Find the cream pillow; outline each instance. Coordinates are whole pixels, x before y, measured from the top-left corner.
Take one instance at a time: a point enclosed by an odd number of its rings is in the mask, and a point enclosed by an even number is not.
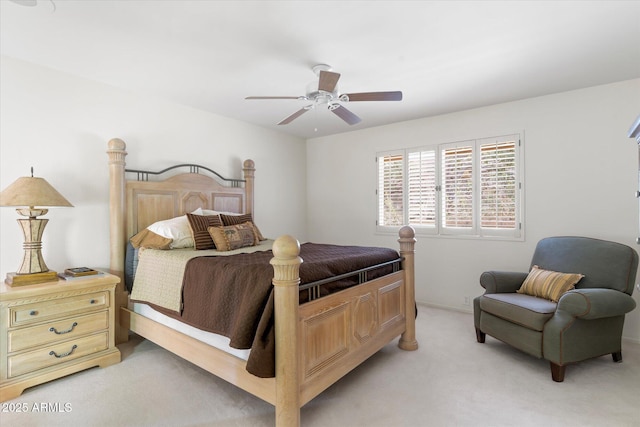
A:
[[[194,241],[191,229],[186,215],[156,222],[147,227],[147,229],[161,236],[173,240],[169,247],[173,249],[194,247]],[[202,215],[203,209],[199,208],[192,212],[192,214]]]
[[[166,238],[172,239],[170,246],[172,249],[192,247],[194,246],[193,239],[186,215],[181,215],[183,216],[157,222],[147,227],[147,229],[157,234]]]
[[[529,295],[546,299],[557,302],[564,293],[575,288],[575,286],[585,275],[574,273],[564,273],[541,269],[538,265],[534,265],[527,277],[517,292],[523,294]]]

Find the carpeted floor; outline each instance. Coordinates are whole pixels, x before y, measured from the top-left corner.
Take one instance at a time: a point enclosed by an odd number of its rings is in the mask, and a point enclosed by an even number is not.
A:
[[[640,425],[640,344],[623,342],[623,364],[613,363],[610,355],[569,366],[563,384],[551,381],[548,363],[528,356],[490,337],[484,345],[476,343],[471,314],[421,306],[417,324],[418,352],[404,352],[392,343],[304,407],[301,416],[303,426],[389,427],[394,426],[532,426],[619,427]],[[274,410],[272,406],[190,364],[147,341],[136,338],[121,346],[123,362],[105,369],[95,368],[26,390],[21,397],[1,404],[0,425],[5,426],[274,426]],[[26,408],[26,412],[14,412],[20,408]]]

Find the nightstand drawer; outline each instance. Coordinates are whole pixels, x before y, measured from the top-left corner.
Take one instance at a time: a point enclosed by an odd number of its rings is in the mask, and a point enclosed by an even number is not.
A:
[[[10,327],[33,323],[45,320],[54,317],[59,317],[77,312],[98,310],[109,306],[109,293],[105,291],[96,293],[85,294],[50,300],[17,306],[9,308],[10,314]]]
[[[100,312],[88,315],[71,317],[61,321],[52,321],[44,324],[8,331],[8,352],[10,353],[51,343],[70,339],[81,335],[85,335],[109,328],[109,312],[105,310]]]
[[[108,331],[103,333],[87,336],[44,347],[40,349],[22,353],[8,357],[8,378],[13,377],[77,359],[81,357],[95,353],[108,348]]]

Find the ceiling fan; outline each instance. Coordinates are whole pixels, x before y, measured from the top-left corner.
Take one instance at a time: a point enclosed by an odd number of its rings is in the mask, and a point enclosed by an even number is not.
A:
[[[318,82],[313,82],[308,85],[306,95],[300,96],[251,96],[244,98],[248,100],[259,100],[292,99],[310,101],[310,103],[284,119],[277,124],[284,125],[288,124],[306,112],[317,107],[325,107],[350,125],[353,125],[361,122],[361,118],[343,106],[341,103],[363,101],[398,101],[402,100],[402,91],[376,92],[348,93],[339,93],[337,86],[338,81],[341,75],[331,71],[331,66],[324,64],[320,64],[313,67],[313,71],[318,77]]]

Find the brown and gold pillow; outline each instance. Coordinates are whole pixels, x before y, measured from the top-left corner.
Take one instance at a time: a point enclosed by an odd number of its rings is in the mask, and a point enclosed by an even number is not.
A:
[[[207,215],[207,216],[191,214],[186,214],[193,234],[194,244],[196,250],[215,249],[216,247],[208,231],[208,227],[214,227],[224,225],[218,215]]]
[[[517,292],[546,299],[557,302],[564,293],[575,288],[575,286],[585,275],[574,273],[564,273],[541,269],[536,265],[534,265],[527,277]]]
[[[256,245],[256,236],[253,226],[249,223],[226,226],[209,227],[208,231],[218,251],[227,251]]]
[[[250,214],[232,215],[224,214],[220,214],[222,221],[225,226],[241,224],[248,222],[251,222],[255,228],[259,241],[266,240],[258,228],[253,221],[252,214],[248,213]]]
[[[131,237],[130,241],[132,245],[135,249],[141,248],[160,249],[165,250],[170,249],[170,246],[173,240],[169,238],[164,237],[151,231],[147,229],[144,229],[132,237]]]

